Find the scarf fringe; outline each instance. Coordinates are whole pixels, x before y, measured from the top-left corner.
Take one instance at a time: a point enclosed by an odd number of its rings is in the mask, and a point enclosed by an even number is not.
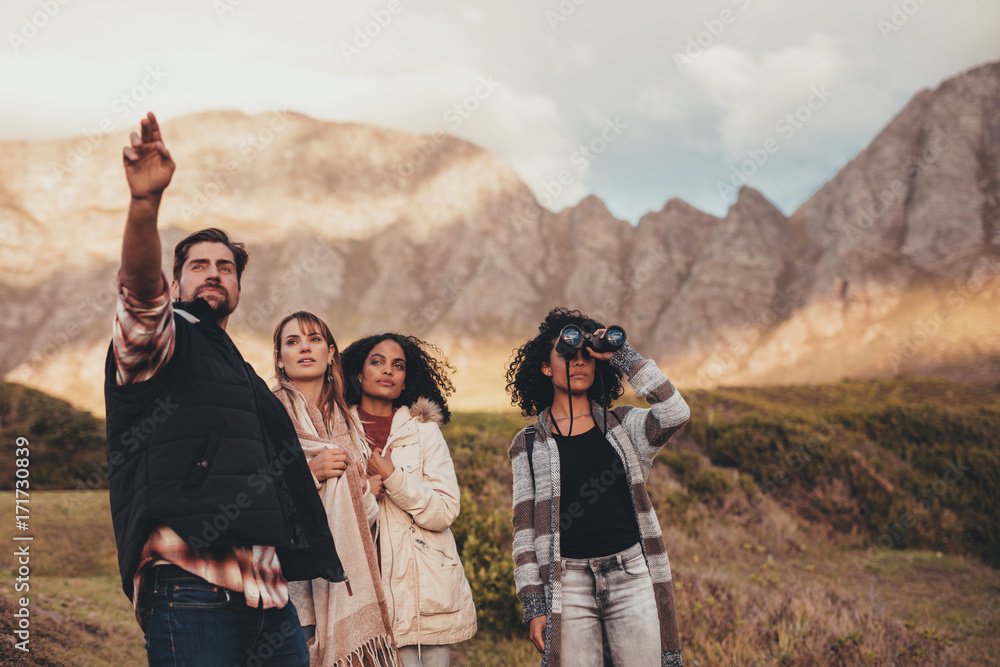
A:
[[[389,637],[384,634],[371,639],[334,664],[334,667],[362,667],[374,665],[384,667],[402,667],[395,646]]]

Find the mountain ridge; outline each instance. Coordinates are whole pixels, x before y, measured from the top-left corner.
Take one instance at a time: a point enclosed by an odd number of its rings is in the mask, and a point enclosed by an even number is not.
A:
[[[341,342],[374,330],[398,329],[431,339],[462,365],[456,382],[469,407],[495,406],[502,399],[502,361],[511,348],[531,335],[549,307],[574,306],[603,321],[624,325],[640,352],[657,360],[678,383],[692,385],[822,381],[960,368],[1000,353],[995,300],[1000,287],[1000,63],[989,63],[917,94],[860,153],[788,217],[754,188],[744,187],[724,217],[712,216],[676,197],[632,225],[615,217],[595,194],[557,213],[544,209],[510,167],[478,146],[443,133],[420,135],[355,123],[327,123],[288,111],[249,116],[229,111],[204,113],[164,122],[164,136],[179,166],[159,215],[165,255],[188,231],[222,225],[251,249],[241,306],[232,317],[230,331],[259,372],[270,376],[270,328],[287,310],[312,309],[328,320]],[[4,375],[100,412],[100,379],[114,303],[114,280],[129,193],[120,168],[119,141],[94,137],[41,143],[4,143],[0,156],[0,368]],[[914,331],[934,320],[933,333],[912,353]],[[64,171],[68,156],[92,143],[88,153]]]

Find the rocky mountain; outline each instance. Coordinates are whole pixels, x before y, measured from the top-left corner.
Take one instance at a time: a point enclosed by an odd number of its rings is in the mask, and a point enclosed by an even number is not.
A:
[[[1000,282],[1000,63],[984,65],[918,94],[865,149],[788,218],[759,193],[746,187],[723,219],[708,215],[676,198],[634,226],[614,218],[597,196],[555,214],[541,207],[509,166],[472,144],[441,133],[419,136],[379,127],[322,122],[289,112],[250,116],[234,112],[205,113],[166,122],[163,134],[179,166],[159,218],[166,249],[194,229],[219,225],[247,243],[251,253],[241,304],[229,327],[248,358],[269,377],[271,328],[283,314],[304,307],[326,318],[343,344],[371,330],[399,329],[439,342],[458,368],[456,404],[467,407],[503,406],[502,365],[553,305],[567,305],[625,327],[637,348],[657,359],[679,384],[806,382],[909,372],[943,372],[992,381],[1000,377],[997,298]],[[93,132],[65,141],[0,144],[0,369],[6,378],[35,386],[100,413],[102,368],[114,305],[114,282],[128,197],[119,159],[126,138]]]

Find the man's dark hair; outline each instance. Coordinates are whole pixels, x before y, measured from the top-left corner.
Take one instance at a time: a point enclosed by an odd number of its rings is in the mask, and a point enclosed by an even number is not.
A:
[[[511,395],[512,404],[519,407],[525,417],[535,416],[552,405],[554,398],[552,378],[543,374],[541,368],[543,363],[549,363],[551,351],[562,328],[570,324],[580,326],[587,325],[593,330],[604,328],[603,324],[583,315],[580,311],[563,308],[553,308],[540,325],[538,335],[516,350],[506,372],[507,390]],[[602,377],[608,404],[621,397],[624,391],[622,384],[623,373],[612,367],[608,362],[597,359],[595,373]],[[603,400],[599,378],[595,375],[595,381],[587,392],[588,398],[600,404]],[[559,368],[552,368],[553,373],[561,372]]]
[[[398,398],[393,401],[393,408],[412,405],[419,397],[426,397],[441,406],[444,424],[449,422],[451,414],[447,406],[447,397],[454,391],[454,387],[447,375],[455,371],[438,347],[413,336],[408,336],[397,333],[385,333],[367,337],[351,343],[341,354],[342,367],[346,380],[346,399],[350,405],[359,405],[361,400],[361,388],[356,379],[373,347],[386,340],[392,340],[399,344],[404,352],[406,372],[403,390]]]
[[[226,245],[234,255],[238,285],[240,285],[241,277],[248,260],[248,253],[245,248],[245,244],[241,242],[233,242],[227,232],[217,228],[208,228],[191,234],[176,245],[174,250],[173,279],[179,282],[182,268],[187,259],[189,250],[193,245],[204,242],[220,243]]]

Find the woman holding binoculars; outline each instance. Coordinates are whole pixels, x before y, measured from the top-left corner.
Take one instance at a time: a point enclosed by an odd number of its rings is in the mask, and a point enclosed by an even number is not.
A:
[[[540,323],[538,335],[517,349],[507,371],[507,389],[524,416],[537,416],[537,421],[517,434],[508,452],[512,462],[515,583],[532,643],[544,656],[542,665],[603,666],[605,650],[616,665],[638,667],[682,664],[669,560],[646,484],[655,454],[691,417],[686,402],[652,360],[644,360],[626,341],[621,327],[608,328],[574,310],[556,308]],[[622,377],[652,406],[646,409],[625,405],[608,410],[609,403],[623,395]]]

